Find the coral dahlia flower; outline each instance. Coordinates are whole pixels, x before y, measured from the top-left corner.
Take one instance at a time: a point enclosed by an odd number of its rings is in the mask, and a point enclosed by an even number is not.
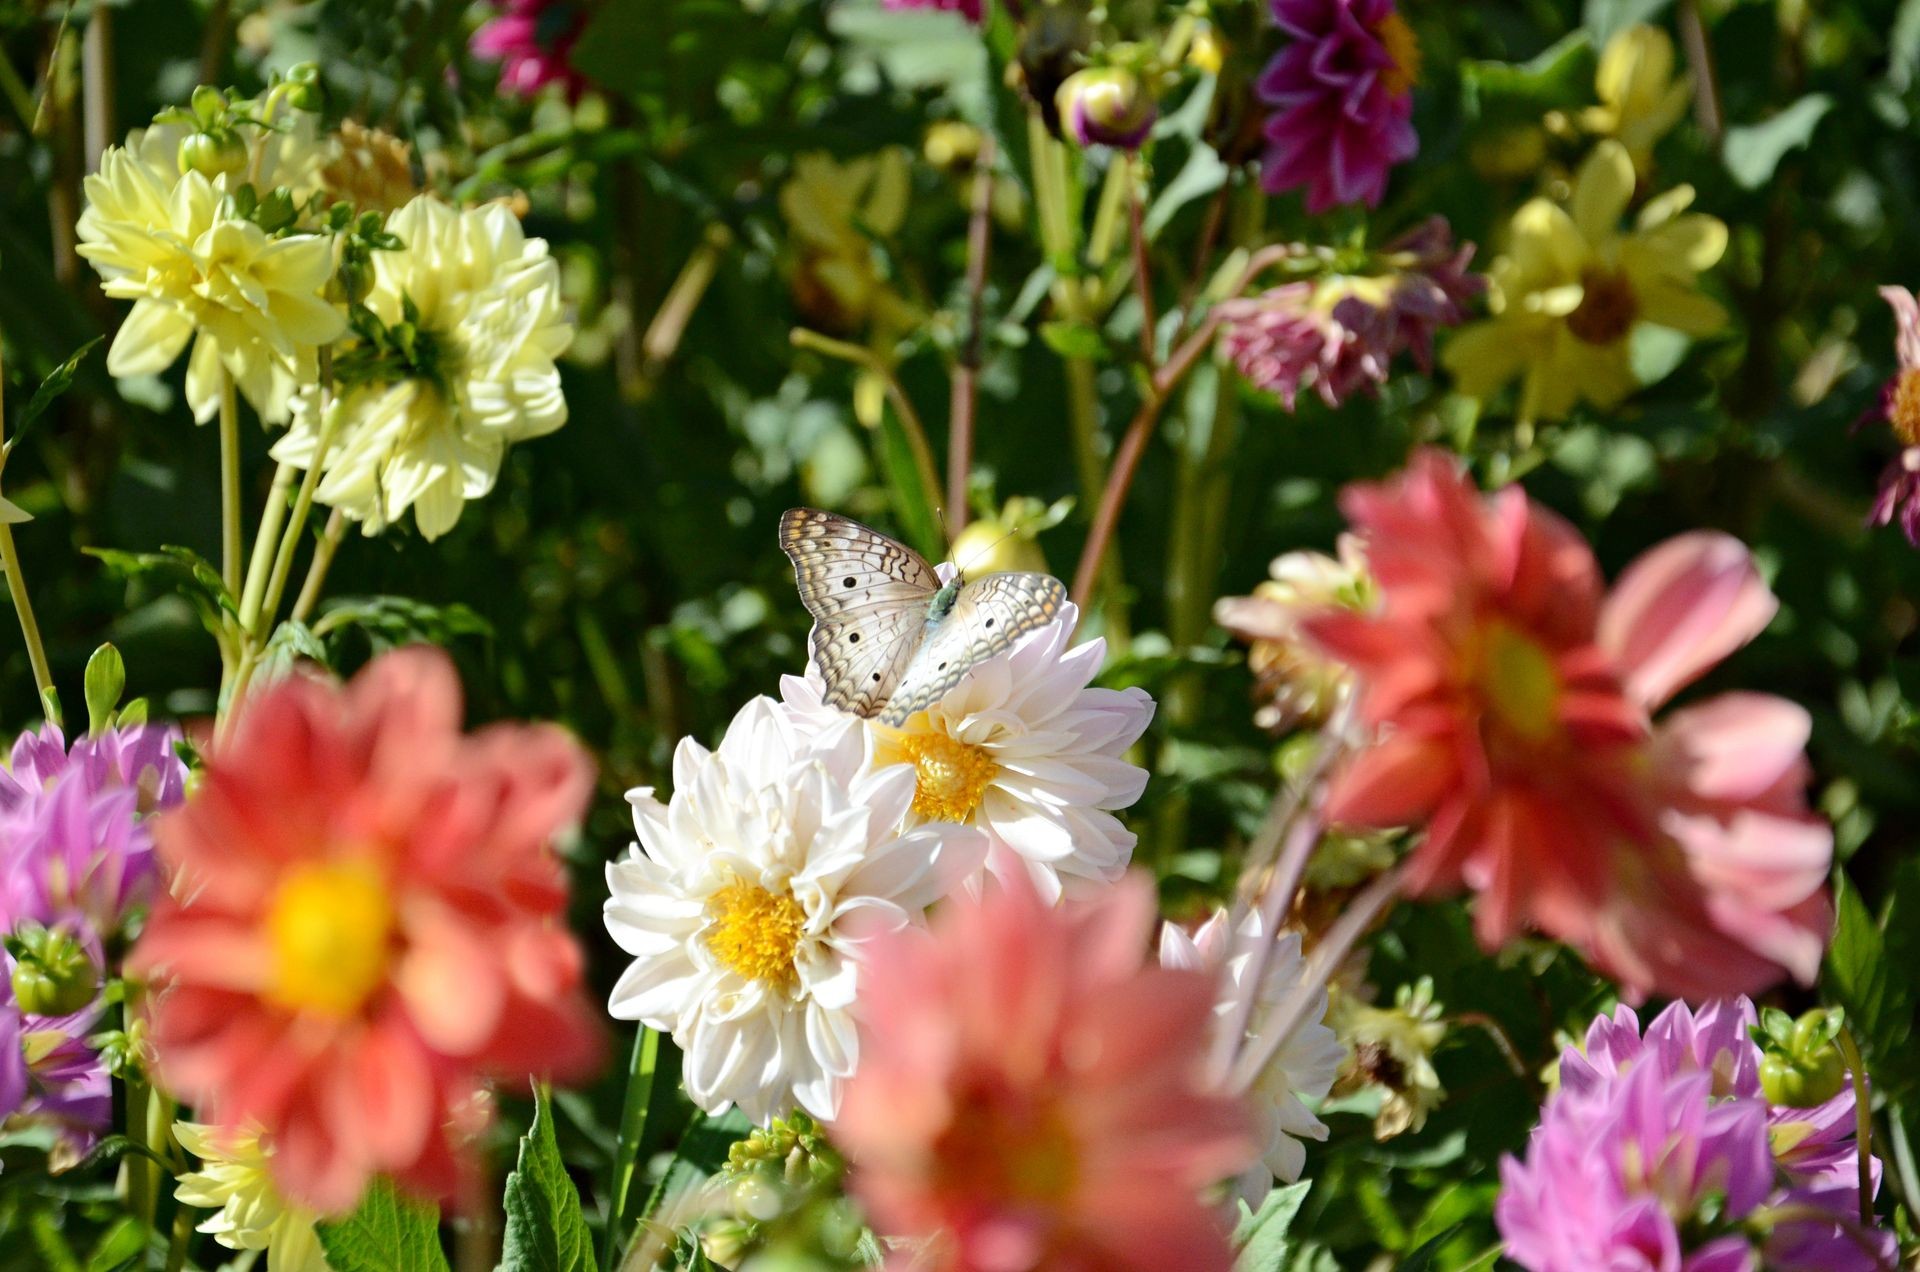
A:
[[[1245,1108],[1201,1087],[1213,1012],[1213,983],[1206,973],[1145,965],[1155,903],[1150,883],[1135,875],[1080,902],[1051,908],[1023,876],[1014,875],[979,899],[955,898],[927,930],[908,930],[876,942],[862,995],[861,1065],[850,1082],[834,1135],[854,1163],[853,1185],[881,1232],[933,1239],[924,1266],[956,1272],[1112,1272],[1171,1268],[1223,1272],[1232,1262],[1225,1236],[1199,1191],[1246,1166],[1255,1153]]]
[[[1721,534],[1688,534],[1655,548],[1630,567],[1609,595],[1590,549],[1571,526],[1514,487],[1482,497],[1447,455],[1423,451],[1397,480],[1349,488],[1343,505],[1364,541],[1381,597],[1376,612],[1329,611],[1306,621],[1306,632],[1357,671],[1359,715],[1372,736],[1334,778],[1327,811],[1334,821],[1363,826],[1423,825],[1427,834],[1407,865],[1412,892],[1473,888],[1479,937],[1493,947],[1530,925],[1572,945],[1630,989],[1699,997],[1760,989],[1786,972],[1810,981],[1825,941],[1831,830],[1805,810],[1807,713],[1789,702],[1759,695],[1723,695],[1652,723],[1651,712],[1766,625],[1776,606],[1742,545]]]
[[[383,655],[343,687],[299,676],[260,691],[242,707],[230,736],[210,750],[201,787],[187,803],[155,820],[156,848],[172,880],[129,962],[154,980],[150,1032],[159,1081],[225,1134],[264,1133],[276,1186],[287,1199],[321,1213],[349,1210],[376,1172],[426,1195],[451,1195],[485,1082],[578,1074],[596,1060],[598,1036],[580,986],[583,956],[565,926],[566,879],[549,841],[578,821],[591,790],[591,763],[569,736],[550,726],[497,725],[463,736],[459,682],[449,659],[438,650],[412,648]]]

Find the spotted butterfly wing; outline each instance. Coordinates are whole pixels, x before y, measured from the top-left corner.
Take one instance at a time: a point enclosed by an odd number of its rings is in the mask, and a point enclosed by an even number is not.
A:
[[[962,587],[949,614],[931,623],[926,636],[903,671],[880,716],[882,722],[896,726],[937,701],[976,664],[1011,647],[1017,639],[1057,618],[1067,601],[1066,589],[1056,578],[1040,573],[1001,573],[987,576]]]
[[[923,558],[907,546],[847,518],[813,509],[795,508],[781,516],[779,545],[791,560],[800,597],[814,619],[809,648],[825,682],[825,702],[864,718],[874,716],[888,701],[922,642],[929,602],[940,587],[938,576]]]

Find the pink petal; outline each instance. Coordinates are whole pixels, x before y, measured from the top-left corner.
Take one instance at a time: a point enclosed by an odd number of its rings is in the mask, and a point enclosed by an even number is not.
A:
[[[1628,695],[1650,708],[1661,703],[1763,630],[1779,607],[1776,599],[1761,579],[1744,544],[1724,534],[1703,531],[1681,535],[1658,546],[1637,559],[1619,579],[1603,606],[1598,629],[1599,644],[1617,659]]]

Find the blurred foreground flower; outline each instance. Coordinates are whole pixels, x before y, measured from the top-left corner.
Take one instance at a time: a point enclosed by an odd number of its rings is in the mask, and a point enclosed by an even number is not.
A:
[[[135,301],[109,349],[108,370],[113,376],[155,375],[171,365],[192,340],[185,392],[198,422],[207,422],[219,411],[227,374],[265,422],[285,421],[293,388],[317,375],[316,349],[344,333],[346,318],[320,295],[333,273],[332,244],[327,238],[306,233],[272,237],[258,224],[229,214],[225,177],[215,182],[192,170],[170,185],[127,149],[110,146],[85,184],[87,206],[78,221],[79,252],[100,273],[106,295]]]
[[[1407,862],[1407,886],[1414,894],[1472,887],[1478,936],[1492,948],[1531,925],[1571,945],[1631,990],[1698,997],[1763,988],[1785,971],[1809,983],[1817,970],[1831,915],[1823,886],[1832,856],[1832,830],[1805,809],[1807,712],[1766,695],[1727,694],[1673,713],[1655,727],[1649,713],[1765,627],[1778,606],[1738,541],[1702,532],[1667,541],[1632,564],[1608,595],[1592,552],[1572,527],[1513,487],[1483,498],[1448,455],[1424,450],[1398,479],[1348,488],[1342,504],[1363,541],[1382,600],[1375,614],[1333,609],[1306,621],[1306,631],[1360,678],[1359,717],[1374,735],[1334,777],[1325,812],[1331,821],[1381,829],[1419,823],[1426,831]]]
[[[1158,960],[1166,967],[1207,972],[1216,978],[1215,1031],[1232,1027],[1238,1002],[1250,995],[1260,1007],[1271,1008],[1303,993],[1311,996],[1301,1022],[1263,1068],[1248,1092],[1259,1159],[1235,1179],[1235,1195],[1256,1212],[1276,1178],[1288,1184],[1298,1180],[1305,1165],[1305,1138],[1325,1142],[1330,1130],[1303,1101],[1325,1098],[1347,1053],[1325,1022],[1329,999],[1325,985],[1308,986],[1299,935],[1289,932],[1266,936],[1258,911],[1245,914],[1237,934],[1229,928],[1229,917],[1223,910],[1212,916],[1191,935],[1170,924],[1161,927]],[[1242,947],[1268,942],[1272,945],[1256,987],[1247,983],[1253,972],[1245,949],[1234,949],[1236,934]],[[1215,1046],[1223,1049],[1235,1040],[1215,1039]]]
[[[1336,1034],[1352,1055],[1352,1063],[1342,1074],[1335,1090],[1342,1094],[1372,1086],[1385,1096],[1374,1123],[1375,1138],[1382,1141],[1424,1128],[1429,1113],[1447,1096],[1432,1062],[1432,1054],[1448,1034],[1440,1005],[1434,1002],[1432,980],[1424,977],[1415,984],[1398,987],[1391,1008],[1380,1008],[1343,993],[1330,1016]]]
[[[1561,1089],[1549,1098],[1523,1159],[1502,1160],[1502,1191],[1494,1212],[1510,1258],[1531,1272],[1586,1272],[1597,1267],[1661,1267],[1703,1272],[1862,1272],[1894,1266],[1892,1235],[1860,1228],[1853,1189],[1780,1173],[1770,1146],[1768,1107],[1742,1080],[1756,1071],[1729,1025],[1751,1017],[1751,1004],[1723,1003],[1694,1020],[1669,1012],[1649,1028],[1643,1047],[1631,1015],[1595,1021],[1585,1055],[1571,1047],[1563,1056]]]
[[[1106,655],[1103,638],[1071,646],[1078,613],[1069,606],[1058,620],[1021,638],[1012,649],[976,664],[940,700],[895,728],[869,722],[874,764],[910,766],[915,780],[909,823],[947,822],[977,827],[987,835],[987,869],[1004,880],[1025,875],[1046,899],[1118,879],[1127,868],[1137,838],[1114,814],[1136,802],[1145,786],[1148,772],[1124,757],[1153,719],[1154,700],[1140,687],[1115,690],[1091,686]],[[782,698],[819,726],[832,728],[851,718],[823,704],[818,674],[782,678]]]
[[[1579,117],[1581,126],[1590,134],[1617,140],[1626,150],[1637,174],[1643,179],[1651,172],[1654,145],[1682,119],[1694,93],[1691,75],[1675,75],[1675,48],[1665,30],[1642,23],[1625,27],[1609,39],[1601,55],[1595,85],[1600,104],[1584,111]]]
[[[10,956],[0,955],[0,1026],[0,1124],[12,1130],[30,1126],[46,1127],[54,1134],[48,1167],[57,1173],[79,1162],[112,1126],[114,1100],[106,1062],[87,1040],[100,1025],[101,1012],[93,1005],[68,1015],[50,1016],[27,1011],[15,999],[11,983],[16,966]]]
[[[842,1084],[860,1059],[853,1012],[864,975],[864,948],[876,936],[920,921],[923,911],[979,868],[983,846],[977,833],[937,822],[902,830],[915,790],[908,768],[867,768],[865,739],[850,718],[825,738],[813,736],[784,705],[757,697],[741,710],[714,752],[684,738],[675,753],[673,801],[662,805],[647,787],[630,793],[639,842],[628,857],[607,866],[606,924],[617,944],[636,957],[612,992],[611,1013],[669,1033],[686,1056],[683,1079],[694,1102],[715,1115],[735,1104],[758,1125],[799,1105],[824,1120],[837,1114]]]
[[[1248,665],[1254,677],[1255,723],[1271,731],[1322,724],[1350,693],[1351,677],[1345,664],[1329,656],[1303,632],[1302,619],[1335,605],[1365,613],[1373,604],[1373,587],[1358,538],[1342,534],[1334,556],[1301,550],[1276,557],[1269,566],[1270,578],[1256,585],[1251,596],[1222,598],[1214,604],[1213,619],[1235,637],[1249,644]]]
[[[500,90],[515,96],[532,97],[548,85],[560,85],[567,99],[576,101],[590,84],[572,66],[572,53],[592,14],[584,0],[498,0],[495,13],[473,34],[469,47],[475,58],[500,63]]]
[[[1370,257],[1363,271],[1331,273],[1319,280],[1286,283],[1261,294],[1222,303],[1222,347],[1248,382],[1279,397],[1291,412],[1301,389],[1312,388],[1329,406],[1337,406],[1356,393],[1386,383],[1393,358],[1410,350],[1421,369],[1430,372],[1435,331],[1464,321],[1466,302],[1484,288],[1484,279],[1466,272],[1475,247],[1456,245],[1446,219],[1436,216]]]
[[[982,20],[983,0],[884,0],[884,8],[891,10],[927,9],[959,12],[969,21],[977,24]]]
[[[1512,218],[1508,250],[1491,265],[1490,317],[1455,334],[1442,357],[1463,394],[1485,400],[1517,376],[1523,380],[1518,416],[1524,421],[1561,419],[1581,399],[1603,409],[1614,407],[1640,386],[1631,363],[1631,336],[1645,323],[1699,338],[1718,332],[1726,323],[1726,311],[1699,290],[1698,275],[1720,261],[1728,242],[1727,226],[1713,216],[1685,212],[1695,192],[1683,185],[1647,202],[1628,233],[1619,226],[1637,187],[1633,162],[1624,146],[1611,140],[1600,143],[1578,171],[1570,202],[1565,208],[1543,197],[1530,200]]]
[[[293,427],[271,450],[275,459],[304,468],[318,463],[324,474],[314,496],[376,535],[411,510],[421,534],[431,541],[455,526],[467,502],[491,492],[508,445],[557,431],[569,418],[555,361],[574,335],[561,302],[559,270],[542,239],[526,237],[516,217],[499,204],[461,211],[424,194],[387,219],[386,231],[401,240],[400,249],[373,253],[373,283],[355,327],[357,338],[334,358],[343,396],[325,407],[312,389],[296,398]]]
[[[591,789],[591,764],[571,738],[552,726],[498,725],[462,736],[459,679],[444,653],[419,646],[382,655],[344,687],[296,676],[260,690],[240,707],[230,734],[209,751],[204,779],[194,798],[156,822],[157,849],[172,874],[173,895],[160,901],[129,963],[152,978],[151,1038],[158,1080],[225,1134],[262,1132],[273,1149],[267,1165],[281,1194],[320,1213],[350,1210],[373,1174],[387,1173],[421,1194],[452,1195],[484,1082],[578,1076],[597,1060],[599,1036],[581,990],[582,954],[565,926],[567,878],[550,842],[578,822]]]
[[[1902,448],[1884,472],[1868,520],[1871,525],[1885,525],[1897,520],[1909,543],[1920,548],[1920,303],[1906,287],[1883,286],[1879,293],[1894,311],[1898,331],[1896,347],[1898,368],[1882,389],[1878,406],[1863,419],[1883,418]]]
[[[1225,1271],[1232,1262],[1225,1235],[1199,1193],[1244,1165],[1253,1152],[1242,1107],[1199,1087],[1214,999],[1206,976],[1142,965],[1154,911],[1153,888],[1145,878],[1130,878],[1082,902],[1052,908],[1018,875],[980,900],[957,898],[937,916],[931,932],[904,932],[876,944],[863,993],[862,1060],[833,1131],[854,1165],[853,1187],[886,1235],[933,1238],[924,1266],[961,1272]]]
[[[181,1174],[175,1192],[180,1204],[215,1212],[196,1227],[230,1250],[266,1251],[271,1272],[329,1272],[330,1267],[315,1232],[315,1214],[282,1199],[267,1169],[271,1153],[257,1129],[226,1129],[178,1120],[172,1130],[181,1147],[202,1161],[200,1170]]]
[[[1271,193],[1304,188],[1307,212],[1317,214],[1341,204],[1380,204],[1391,168],[1415,156],[1419,141],[1412,125],[1412,89],[1420,70],[1420,51],[1414,35],[1393,0],[1269,0],[1274,19],[1287,41],[1259,78],[1257,92],[1275,109],[1264,130],[1270,148],[1262,162],[1262,184]]]

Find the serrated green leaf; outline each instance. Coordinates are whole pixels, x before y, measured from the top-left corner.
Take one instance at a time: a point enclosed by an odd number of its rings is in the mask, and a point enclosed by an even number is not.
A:
[[[1283,1272],[1291,1249],[1289,1231],[1311,1185],[1311,1181],[1302,1181],[1270,1191],[1257,1212],[1251,1211],[1241,1202],[1241,1218],[1233,1235],[1233,1242],[1238,1251],[1233,1272]]]
[[[1920,1052],[1913,1035],[1917,991],[1909,970],[1920,953],[1920,938],[1912,930],[1920,914],[1920,863],[1909,859],[1897,872],[1884,926],[1874,919],[1849,877],[1841,873],[1835,891],[1836,926],[1821,978],[1827,996],[1846,1011],[1849,1025],[1865,1051],[1870,1074],[1891,1098],[1899,1099],[1920,1083]]]
[[[591,1272],[596,1257],[577,1190],[566,1172],[555,1137],[550,1096],[544,1088],[536,1088],[533,1122],[521,1140],[517,1165],[507,1180],[504,1203],[506,1217],[501,1268],[505,1272]]]
[[[333,1272],[448,1272],[449,1267],[438,1234],[439,1214],[435,1206],[402,1196],[391,1181],[381,1177],[374,1182],[353,1213],[341,1220],[316,1224],[316,1232]]]

